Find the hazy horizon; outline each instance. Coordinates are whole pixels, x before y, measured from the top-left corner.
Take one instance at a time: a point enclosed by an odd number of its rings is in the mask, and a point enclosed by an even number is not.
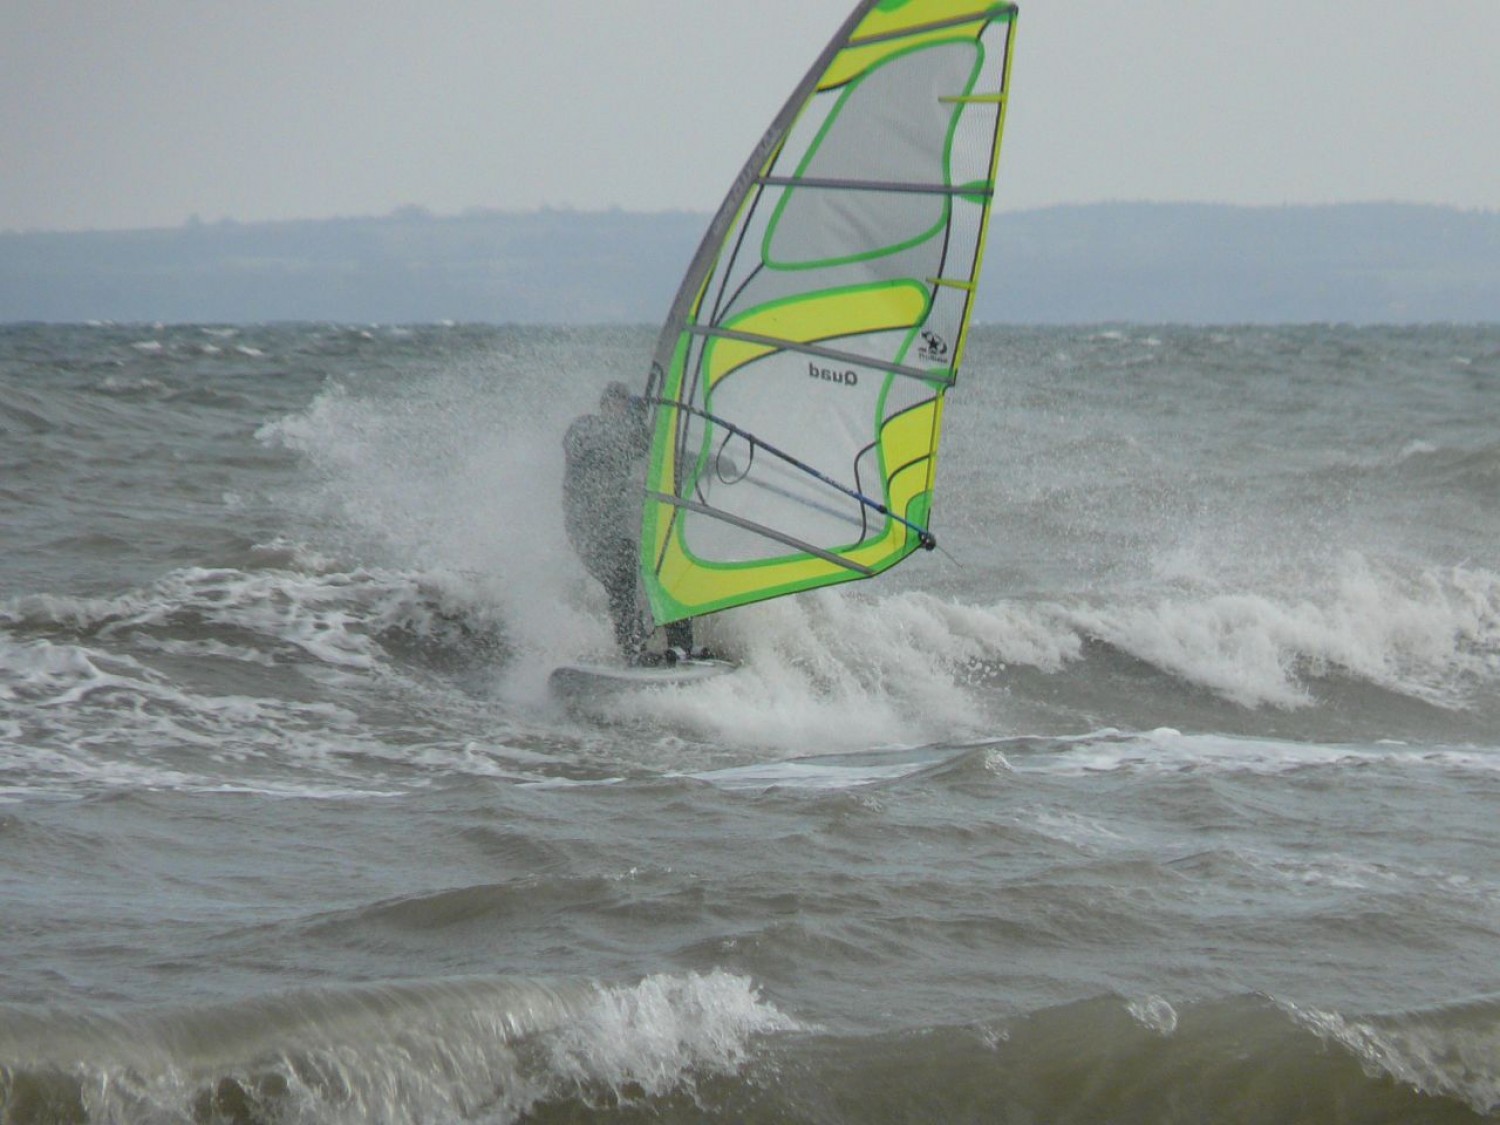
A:
[[[197,227],[335,223],[343,221],[362,223],[417,218],[439,222],[497,216],[522,216],[555,213],[590,215],[618,214],[643,217],[670,215],[702,216],[706,223],[713,210],[672,207],[651,209],[545,203],[532,207],[471,206],[455,211],[438,211],[419,204],[404,203],[381,213],[306,214],[274,219],[248,219],[226,214],[210,220],[195,213],[176,223],[148,226],[69,228],[0,228],[0,236],[118,234],[155,231],[172,231]],[[1500,216],[1500,206],[1475,206],[1373,198],[1329,203],[1280,203],[1240,204],[1209,200],[1167,200],[1121,199],[1045,204],[1032,207],[996,207],[996,214],[1020,215],[1055,210],[1109,207],[1217,208],[1248,211],[1306,210],[1387,207],[1442,210],[1471,215]]]
[[[661,317],[710,219],[699,211],[476,210],[448,217],[405,206],[383,216],[180,225],[168,228],[0,236],[0,322],[166,321],[181,322],[312,320],[378,322],[652,323]],[[1500,319],[1500,212],[1411,204],[1348,204],[1278,207],[1149,203],[1065,205],[999,214],[992,225],[988,275],[979,288],[976,320],[1021,323],[1152,322],[1494,322]]]

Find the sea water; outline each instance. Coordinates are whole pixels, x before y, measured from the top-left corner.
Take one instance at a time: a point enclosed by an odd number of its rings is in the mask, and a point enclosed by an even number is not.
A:
[[[1500,1119],[1500,327],[980,328],[948,407],[933,525],[941,546],[876,580],[734,611],[700,622],[700,639],[743,665],[732,677],[571,711],[546,691],[550,667],[609,650],[604,598],[568,551],[560,517],[561,432],[611,378],[642,383],[654,333],[637,328],[90,326],[0,328],[0,1120],[11,1122],[743,1121],[748,1122],[1462,1122]]]

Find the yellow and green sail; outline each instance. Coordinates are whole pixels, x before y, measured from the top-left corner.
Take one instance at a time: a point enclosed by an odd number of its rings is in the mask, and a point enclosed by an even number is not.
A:
[[[645,589],[657,624],[879,573],[934,540],[930,526],[943,399],[960,366],[995,186],[1017,10],[1015,5],[959,0],[864,0],[826,48],[759,143],[714,219],[684,280],[658,343],[648,395],[657,405],[639,551]]]

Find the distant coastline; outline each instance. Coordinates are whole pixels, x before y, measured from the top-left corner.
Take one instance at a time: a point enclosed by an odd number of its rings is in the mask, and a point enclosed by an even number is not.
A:
[[[261,223],[193,222],[178,228],[114,232],[0,233],[0,321],[235,323],[314,321],[369,323],[656,323],[662,316],[709,217],[696,213],[544,210],[436,216],[410,206],[383,217]],[[1353,204],[1256,208],[1203,204],[1110,203],[995,213],[975,320],[980,323],[1463,323],[1500,321],[1500,212],[1405,204]]]

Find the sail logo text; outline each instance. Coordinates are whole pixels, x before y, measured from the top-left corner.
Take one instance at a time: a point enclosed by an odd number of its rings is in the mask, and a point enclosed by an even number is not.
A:
[[[841,371],[829,368],[823,368],[809,362],[809,377],[853,387],[858,384],[858,373],[852,369]]]

